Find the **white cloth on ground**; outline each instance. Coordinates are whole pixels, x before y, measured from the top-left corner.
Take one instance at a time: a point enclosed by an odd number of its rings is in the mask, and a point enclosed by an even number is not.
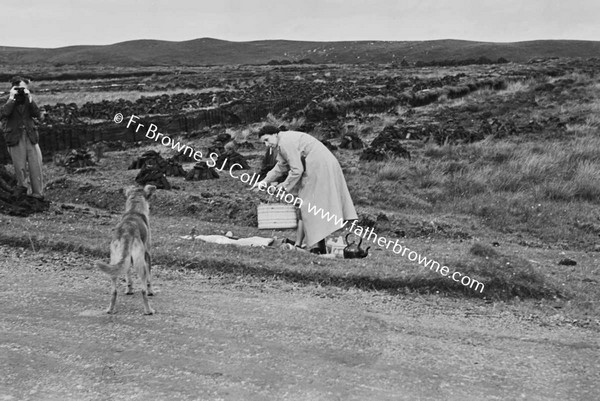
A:
[[[257,237],[241,238],[236,240],[220,235],[198,235],[193,237],[189,235],[184,236],[180,236],[180,238],[185,239],[197,239],[202,240],[206,242],[221,244],[230,244],[242,246],[259,246],[257,247],[269,246],[273,243],[274,239],[272,238]]]

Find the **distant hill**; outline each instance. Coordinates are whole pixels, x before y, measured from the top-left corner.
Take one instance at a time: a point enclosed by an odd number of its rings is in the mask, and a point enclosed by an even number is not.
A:
[[[413,41],[370,41],[314,42],[278,40],[235,42],[206,38],[176,42],[156,40],[136,40],[101,46],[73,46],[50,49],[34,48],[0,47],[0,64],[9,65],[54,65],[71,64],[130,66],[173,66],[247,64],[265,64],[273,60],[295,62],[308,59],[314,63],[383,63],[400,62],[404,59],[410,63],[422,61],[478,59],[483,56],[493,60],[504,58],[510,61],[522,62],[535,58],[560,57],[600,57],[600,41],[554,40],[544,40],[508,43],[498,43],[455,40]]]

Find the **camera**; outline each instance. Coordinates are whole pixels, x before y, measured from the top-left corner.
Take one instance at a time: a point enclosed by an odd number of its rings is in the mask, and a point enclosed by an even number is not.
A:
[[[22,104],[26,103],[27,97],[26,93],[25,95],[25,89],[27,88],[19,87],[14,87],[13,89],[17,91],[17,92],[14,98],[17,104]]]

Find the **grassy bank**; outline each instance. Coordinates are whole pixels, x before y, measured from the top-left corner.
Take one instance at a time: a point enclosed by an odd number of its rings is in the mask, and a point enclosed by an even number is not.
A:
[[[435,293],[489,299],[508,299],[518,296],[526,298],[543,298],[570,297],[569,293],[544,277],[540,270],[520,256],[495,253],[494,257],[481,259],[477,252],[465,252],[464,245],[459,242],[451,243],[422,242],[417,240],[401,240],[404,245],[440,262],[465,275],[484,283],[484,291],[479,291],[463,286],[437,273],[388,250],[373,248],[369,259],[326,259],[301,251],[287,251],[272,247],[253,248],[214,244],[180,238],[199,224],[190,220],[168,217],[154,217],[152,221],[154,263],[174,268],[199,269],[211,274],[249,275],[264,278],[274,277],[300,283],[315,283],[345,287],[355,287],[367,290],[381,290],[393,293]],[[0,243],[29,248],[36,251],[47,249],[80,252],[97,259],[107,259],[111,230],[118,220],[118,214],[113,215],[77,208],[61,211],[59,215],[37,215],[26,219],[9,217],[4,223],[6,228],[0,236]],[[201,223],[200,233],[207,234],[222,233],[231,227],[219,224]],[[269,235],[274,233],[257,233],[254,228],[237,229],[235,234],[243,236]],[[281,236],[292,232],[279,232]]]

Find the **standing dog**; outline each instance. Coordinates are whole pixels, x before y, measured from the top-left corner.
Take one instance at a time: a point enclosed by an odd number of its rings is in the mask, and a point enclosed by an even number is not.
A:
[[[96,266],[112,278],[112,294],[109,307],[106,312],[110,314],[114,313],[117,296],[117,278],[126,273],[127,281],[127,289],[126,294],[133,294],[133,286],[130,267],[135,267],[142,283],[142,295],[145,315],[151,315],[155,312],[149,305],[147,295],[153,296],[151,281],[151,261],[149,251],[150,239],[149,216],[149,205],[148,200],[157,187],[148,184],[143,188],[131,188],[125,191],[126,199],[125,212],[120,222],[114,231],[110,247],[110,265],[97,261]]]

